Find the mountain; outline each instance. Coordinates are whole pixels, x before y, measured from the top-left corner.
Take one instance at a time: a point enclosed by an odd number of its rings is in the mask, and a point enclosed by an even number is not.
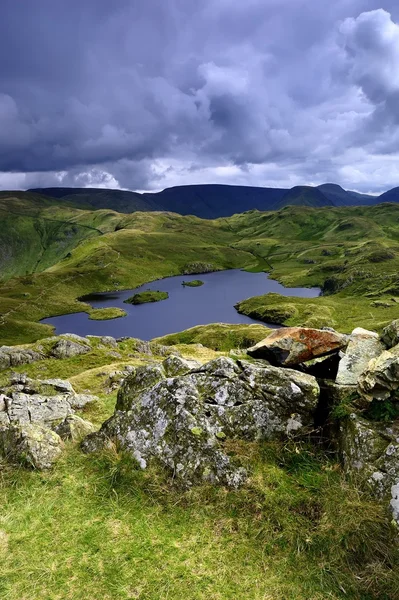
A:
[[[327,183],[316,187],[308,186],[296,186],[291,189],[210,184],[178,186],[151,193],[140,193],[122,190],[87,188],[40,188],[29,190],[34,193],[58,199],[74,207],[88,210],[111,209],[121,213],[160,211],[176,212],[182,215],[193,215],[203,218],[210,219],[225,217],[255,209],[262,211],[277,210],[289,205],[317,207],[330,206],[345,206],[372,205],[390,201],[398,201],[386,195],[393,193],[393,198],[399,198],[399,187],[378,197],[345,190],[337,184]]]
[[[396,203],[399,202],[399,187],[396,187],[384,193],[378,198],[379,202],[392,202]]]
[[[324,194],[317,188],[309,186],[295,186],[284,195],[277,208],[282,208],[286,206],[306,206],[311,207],[336,206],[333,201]]]

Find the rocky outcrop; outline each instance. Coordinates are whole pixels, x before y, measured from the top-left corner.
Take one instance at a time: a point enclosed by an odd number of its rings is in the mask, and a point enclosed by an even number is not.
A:
[[[387,347],[389,349],[399,344],[399,319],[392,321],[387,327],[384,328],[381,338],[384,343]]]
[[[68,358],[79,355],[84,354],[90,351],[91,348],[86,339],[86,343],[80,343],[73,341],[69,339],[60,339],[55,345],[52,349],[51,355],[59,359],[63,359]]]
[[[336,381],[337,385],[350,385],[357,386],[360,375],[365,371],[371,359],[376,358],[386,349],[380,341],[377,333],[365,330],[361,328],[357,328],[352,333],[350,337],[349,342],[341,359],[339,365]]]
[[[71,440],[75,442],[80,442],[85,437],[91,433],[95,432],[95,429],[92,423],[76,415],[70,415],[53,429],[59,435],[62,440]]]
[[[384,401],[388,400],[399,401],[399,344],[390,350],[382,352],[378,357],[371,360],[364,371],[359,377],[358,391],[366,399],[370,401],[375,400]]]
[[[28,423],[30,424],[13,424],[7,427],[0,424],[0,456],[6,459],[10,462],[32,467],[40,470],[50,468],[59,457],[62,451],[62,442],[60,436],[46,427],[36,424]]]
[[[348,342],[348,337],[331,330],[324,330],[296,327],[289,327],[275,330],[269,336],[247,351],[249,355],[255,358],[263,358],[278,366],[295,366],[313,359],[319,357],[325,356],[338,351],[346,346]]]
[[[300,433],[312,426],[320,390],[314,377],[294,371],[272,367],[261,367],[245,361],[235,362],[228,358],[220,358],[189,370],[190,365],[182,360],[179,367],[186,372],[176,377],[166,377],[172,363],[169,359],[161,365],[140,367],[126,379],[119,393],[114,416],[106,422],[98,433],[88,436],[81,445],[86,452],[97,450],[112,442],[130,453],[143,469],[155,458],[187,486],[203,480],[235,487],[245,480],[245,471],[234,465],[222,449],[225,438],[271,439]],[[178,366],[174,360],[173,369]]]
[[[13,462],[17,462],[23,459],[23,464],[29,464],[36,468],[48,468],[57,457],[61,450],[61,437],[79,438],[78,430],[82,433],[82,437],[91,431],[86,422],[75,416],[75,409],[81,408],[97,399],[94,395],[82,394],[76,394],[70,382],[58,379],[36,380],[31,379],[24,375],[15,374],[11,377],[10,384],[0,390],[0,456],[4,457]],[[82,428],[85,423],[86,429]]]
[[[15,367],[26,364],[32,363],[43,359],[46,357],[42,354],[33,350],[19,347],[0,346],[0,371],[7,369],[11,367]]]

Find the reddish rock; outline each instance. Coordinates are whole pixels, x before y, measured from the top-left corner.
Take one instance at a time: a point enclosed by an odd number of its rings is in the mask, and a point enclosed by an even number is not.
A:
[[[248,349],[246,353],[255,358],[262,358],[266,359],[273,365],[287,367],[297,365],[315,358],[324,356],[338,351],[346,346],[348,342],[348,337],[339,333],[329,330],[322,330],[309,328],[293,327],[288,327],[275,330],[273,333],[253,347]]]

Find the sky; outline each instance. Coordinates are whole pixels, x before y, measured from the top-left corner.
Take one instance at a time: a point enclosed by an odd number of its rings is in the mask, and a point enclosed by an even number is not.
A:
[[[375,194],[399,185],[399,3],[395,0],[116,0],[0,0],[0,190],[53,186],[101,187],[153,191],[176,185],[212,183],[281,187],[335,182],[346,188]]]

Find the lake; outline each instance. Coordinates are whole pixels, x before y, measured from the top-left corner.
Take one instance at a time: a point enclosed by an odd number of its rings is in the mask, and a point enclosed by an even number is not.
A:
[[[130,290],[92,294],[85,297],[85,301],[95,308],[114,307],[121,307],[128,313],[126,317],[103,321],[89,320],[87,313],[77,313],[43,319],[42,323],[54,325],[56,334],[73,333],[80,335],[110,335],[114,337],[128,336],[146,340],[183,330],[195,326],[219,322],[237,324],[259,322],[237,312],[234,307],[237,302],[253,296],[274,292],[282,295],[313,298],[319,296],[320,292],[319,288],[286,288],[276,281],[269,279],[266,273],[251,273],[237,269],[190,276],[177,276],[155,281]],[[157,290],[169,292],[169,299],[163,301],[138,305],[125,304],[124,300],[136,293],[145,290]],[[199,279],[205,283],[200,287],[184,287],[181,282]]]

